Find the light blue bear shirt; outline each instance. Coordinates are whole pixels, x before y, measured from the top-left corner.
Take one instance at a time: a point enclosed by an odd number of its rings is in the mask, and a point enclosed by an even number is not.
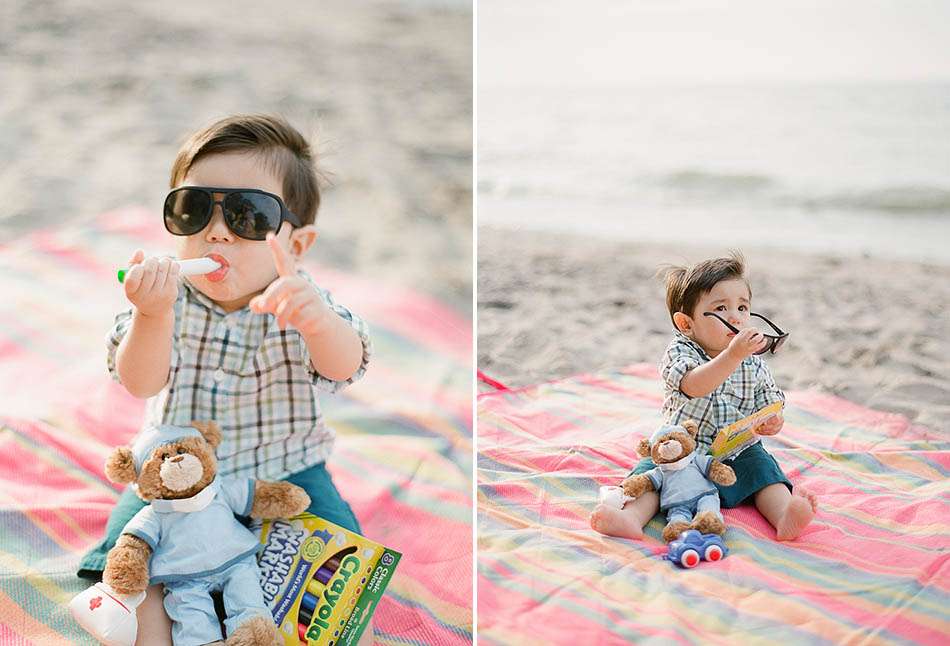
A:
[[[691,506],[701,498],[711,493],[718,494],[718,490],[708,478],[708,473],[714,458],[708,455],[697,455],[695,451],[675,463],[660,465],[653,469],[644,473],[652,482],[656,490],[660,492],[660,510],[666,512],[670,507]]]
[[[259,545],[257,537],[236,519],[234,515],[248,516],[253,504],[255,481],[249,478],[226,478],[218,477],[202,491],[190,498],[182,500],[154,500],[139,511],[126,525],[122,533],[133,535],[145,541],[152,550],[150,565],[150,584],[169,582],[211,575],[224,570],[249,555],[256,553]]]

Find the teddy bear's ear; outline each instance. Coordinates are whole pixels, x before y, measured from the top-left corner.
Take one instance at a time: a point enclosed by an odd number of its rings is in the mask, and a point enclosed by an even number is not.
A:
[[[132,451],[127,447],[119,447],[114,450],[105,463],[105,472],[110,481],[117,483],[129,483],[136,480],[136,475]]]
[[[221,434],[220,429],[216,423],[212,421],[206,422],[196,421],[192,421],[191,425],[199,431],[211,447],[215,448],[220,444],[221,438]]]
[[[681,424],[694,439],[697,437],[699,428],[696,421],[689,419],[691,420],[686,420]]]
[[[645,439],[642,439],[638,446],[638,453],[643,457],[649,457],[651,454],[651,446],[649,440]]]

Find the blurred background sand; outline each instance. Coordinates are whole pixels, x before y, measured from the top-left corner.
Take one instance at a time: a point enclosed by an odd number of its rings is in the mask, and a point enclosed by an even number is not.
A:
[[[950,430],[950,109],[950,58],[937,55],[950,37],[950,6],[935,2],[905,3],[679,0],[675,2],[589,3],[484,0],[479,5],[478,125],[478,368],[503,382],[518,386],[583,372],[618,368],[632,362],[658,363],[672,334],[663,285],[653,277],[660,264],[694,262],[739,248],[747,257],[754,307],[792,334],[781,354],[766,359],[784,389],[816,388],[880,410],[896,411],[933,428]]]
[[[765,357],[782,389],[815,388],[879,410],[898,412],[934,429],[950,429],[950,268],[936,265],[870,258],[798,253],[743,247],[753,294],[753,310],[764,313],[791,336],[779,353]],[[617,368],[637,361],[657,364],[671,338],[672,325],[665,304],[665,286],[653,276],[660,264],[692,262],[727,253],[728,247],[694,247],[607,241],[602,239],[480,228],[478,240],[478,367],[487,374],[513,387],[580,373]]]
[[[316,221],[322,233],[312,257],[385,284],[399,284],[445,299],[466,313],[471,311],[472,267],[472,16],[470,2],[344,2],[340,1],[261,3],[222,0],[176,5],[150,0],[134,3],[82,0],[29,2],[16,0],[0,3],[0,192],[0,240],[10,242],[25,231],[58,223],[76,221],[117,207],[141,205],[160,211],[174,154],[189,131],[234,112],[275,112],[285,115],[318,146],[322,168],[333,178]]]

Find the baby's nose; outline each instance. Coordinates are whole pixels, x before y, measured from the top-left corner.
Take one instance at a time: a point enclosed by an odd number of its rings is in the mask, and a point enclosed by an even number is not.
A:
[[[206,238],[208,242],[215,242],[232,239],[232,234],[225,221],[219,205],[215,206],[215,210],[206,230]]]

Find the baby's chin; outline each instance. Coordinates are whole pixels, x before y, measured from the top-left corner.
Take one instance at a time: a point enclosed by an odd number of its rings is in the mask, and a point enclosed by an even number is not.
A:
[[[262,291],[258,289],[241,288],[230,276],[225,277],[223,281],[213,282],[199,276],[197,277],[188,277],[189,282],[200,292],[227,311],[232,311],[245,307],[253,297]]]
[[[726,343],[715,342],[709,343],[698,339],[697,342],[710,356],[716,356],[725,350],[728,346],[728,342]]]

